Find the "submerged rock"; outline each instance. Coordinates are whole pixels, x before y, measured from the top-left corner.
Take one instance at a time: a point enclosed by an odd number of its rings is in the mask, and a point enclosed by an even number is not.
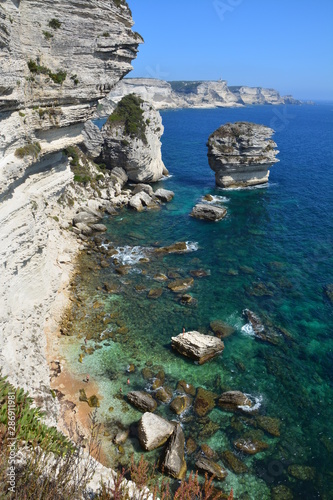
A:
[[[180,334],[176,337],[172,337],[172,347],[178,351],[179,353],[196,361],[200,364],[202,364],[223,352],[224,346],[223,342],[219,339],[215,337],[201,334],[201,333],[195,331],[191,331]]]
[[[192,209],[191,216],[193,217],[205,220],[212,221],[218,221],[225,217],[227,213],[227,211],[225,208],[213,205],[211,204],[199,203]]]
[[[298,465],[292,465],[288,467],[288,474],[295,478],[299,480],[306,481],[312,481],[315,477],[315,473],[316,471],[314,467]]]
[[[175,413],[179,415],[185,411],[185,410],[191,406],[192,402],[192,398],[188,395],[180,395],[175,397],[170,405],[170,409]]]
[[[269,447],[267,443],[260,441],[253,440],[249,439],[241,438],[234,442],[234,445],[236,449],[241,451],[246,454],[251,455],[253,455],[265,450]]]
[[[196,392],[196,390],[194,386],[190,384],[188,384],[185,380],[181,380],[179,381],[178,381],[176,389],[179,392],[183,392],[192,396],[195,396]]]
[[[224,464],[236,474],[240,474],[248,472],[248,467],[239,459],[236,456],[233,452],[229,451],[226,451],[222,453],[222,459]]]
[[[281,422],[278,418],[263,416],[257,416],[255,420],[255,422],[256,426],[265,431],[273,436],[278,437],[280,436],[280,428]]]
[[[232,326],[220,320],[215,320],[210,323],[210,327],[211,329],[217,337],[222,338],[226,338],[233,334],[235,332],[235,328]]]
[[[280,485],[273,488],[272,489],[272,500],[293,500],[293,496],[292,492],[289,488],[284,485]]]
[[[194,403],[194,410],[197,415],[201,417],[206,415],[209,412],[215,407],[215,401],[217,398],[217,394],[205,389],[200,387],[198,388],[196,397]]]
[[[193,278],[182,278],[180,279],[174,280],[174,281],[168,284],[168,288],[174,292],[177,293],[186,290],[192,286],[194,282]]]
[[[186,242],[177,242],[173,244],[165,247],[162,247],[158,248],[154,251],[157,253],[180,253],[188,251],[188,247]]]
[[[183,479],[185,476],[187,468],[185,458],[185,439],[183,431],[180,425],[181,424],[177,424],[169,441],[162,460],[161,459],[160,467],[163,472],[177,479]]]
[[[139,423],[138,431],[138,435],[141,446],[147,451],[150,451],[157,448],[161,446],[166,442],[173,432],[176,424],[169,422],[161,417],[151,413],[145,413],[142,417]]]
[[[224,410],[233,412],[238,411],[242,411],[244,407],[247,408],[251,408],[253,405],[252,401],[244,394],[239,391],[227,391],[221,395],[218,401],[218,405]]]
[[[134,391],[127,394],[128,401],[134,406],[137,408],[141,411],[146,412],[152,412],[156,411],[157,403],[151,395],[143,391]]]
[[[216,185],[227,188],[254,186],[268,182],[269,172],[270,167],[280,160],[275,159],[278,152],[275,148],[276,144],[271,138],[274,132],[271,128],[261,125],[245,122],[238,122],[233,124],[228,123],[216,130],[208,139],[208,159],[211,169],[215,171]]]
[[[221,481],[225,479],[227,477],[228,473],[223,467],[209,459],[208,458],[200,457],[195,463],[195,468],[201,472],[206,473],[210,476],[214,476],[216,480],[220,480]]]

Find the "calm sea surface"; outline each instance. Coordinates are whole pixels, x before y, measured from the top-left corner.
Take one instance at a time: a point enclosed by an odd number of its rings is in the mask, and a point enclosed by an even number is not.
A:
[[[285,484],[297,499],[333,498],[332,420],[333,396],[333,306],[325,293],[325,285],[333,283],[333,104],[312,106],[263,106],[232,109],[163,111],[163,159],[172,176],[155,186],[175,191],[175,199],[160,210],[137,213],[124,209],[115,217],[105,219],[108,229],[107,238],[118,251],[117,255],[107,258],[110,267],[84,273],[77,282],[77,291],[85,305],[75,312],[74,333],[93,337],[88,346],[99,348],[78,363],[82,342],[75,336],[63,340],[63,350],[75,373],[87,373],[98,382],[102,399],[99,415],[110,435],[103,444],[111,464],[125,463],[134,452],[138,458],[142,452],[135,436],[135,424],[142,415],[122,400],[119,390],[152,390],[147,367],[154,376],[162,368],[165,373],[164,386],[169,386],[175,396],[179,379],[219,394],[226,390],[239,390],[251,396],[261,415],[278,419],[270,422],[280,429],[278,437],[259,426],[256,415],[232,415],[216,407],[204,418],[196,417],[192,408],[180,416],[175,416],[166,404],[160,404],[156,413],[182,422],[186,438],[191,437],[200,445],[206,442],[221,457],[225,450],[236,451],[233,442],[240,437],[249,437],[268,443],[268,449],[254,456],[235,454],[248,468],[248,472],[237,476],[232,470],[222,486],[228,492],[233,487],[236,498],[269,499],[273,488]],[[272,168],[268,186],[259,189],[225,190],[215,188],[214,175],[208,165],[206,144],[208,137],[219,125],[231,121],[249,121],[270,126],[276,130],[274,138],[278,145],[280,162]],[[213,320],[222,320],[235,328],[234,334],[225,339],[225,349],[222,356],[201,367],[175,354],[170,348],[170,339],[184,328],[208,333]],[[217,224],[196,220],[188,216],[193,206],[207,193],[228,210],[227,218]],[[155,281],[155,275],[189,277],[197,269],[206,270],[207,276],[194,279],[194,284],[188,291],[195,299],[192,305],[182,305],[179,296],[167,288],[169,281]],[[254,336],[241,313],[247,307],[279,333],[277,345],[260,342]],[[177,241],[188,241],[188,253],[156,256],[154,247],[172,244]],[[119,451],[110,439],[123,426],[132,426],[131,436]],[[116,274],[114,257],[131,267],[127,275]],[[108,282],[114,292],[108,293],[98,289]],[[194,465],[194,454],[187,457],[189,471]],[[151,289],[158,289],[156,299],[147,298]],[[159,451],[145,454],[153,460],[158,459]],[[133,362],[136,372],[128,374],[126,369]],[[100,257],[88,256],[90,260],[100,261]]]

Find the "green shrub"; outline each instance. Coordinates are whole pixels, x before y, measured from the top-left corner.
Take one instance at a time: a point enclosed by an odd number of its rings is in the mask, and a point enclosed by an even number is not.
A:
[[[62,23],[58,20],[58,19],[54,18],[50,20],[48,24],[50,28],[54,29],[55,30],[60,28]]]
[[[79,78],[78,80],[76,73],[75,75],[73,75],[69,78],[74,82],[75,86],[77,86],[79,82]]]
[[[143,111],[140,107],[144,100],[133,94],[129,94],[122,98],[114,111],[110,116],[108,120],[109,124],[118,124],[123,125],[125,134],[133,138],[139,138],[147,145],[147,139],[145,134],[146,124],[143,119]]]
[[[67,76],[67,74],[64,70],[60,70],[56,73],[52,73],[50,70],[48,74],[50,78],[55,82],[53,83],[59,84],[61,85],[65,80]]]
[[[16,149],[15,154],[15,156],[22,159],[27,156],[32,156],[36,159],[41,151],[41,147],[39,142],[33,142],[35,143],[30,143],[22,147]]]
[[[57,84],[62,84],[66,78],[67,77],[67,73],[63,70],[59,70],[57,73],[53,73],[50,69],[44,66],[37,64],[38,63],[32,60],[29,60],[27,64],[31,73],[36,74],[43,74],[48,76]]]
[[[104,32],[102,36],[107,38],[110,37],[110,33],[108,32]]]
[[[51,33],[47,31],[43,31],[43,33],[44,37],[48,40],[52,39],[54,35]]]

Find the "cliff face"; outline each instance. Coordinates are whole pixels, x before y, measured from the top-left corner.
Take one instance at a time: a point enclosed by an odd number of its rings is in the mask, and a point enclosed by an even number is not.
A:
[[[47,397],[49,373],[45,355],[46,349],[45,330],[55,328],[50,311],[62,306],[58,291],[68,278],[78,245],[72,235],[65,230],[68,225],[55,222],[63,190],[73,179],[68,160],[62,152],[64,148],[83,141],[82,130],[85,122],[94,114],[98,100],[104,97],[119,80],[130,71],[141,37],[130,30],[133,23],[130,12],[124,0],[1,0],[0,7],[0,235],[1,240],[0,259],[1,264],[0,303],[0,358],[3,374],[9,374],[11,382],[22,386],[33,394]],[[64,207],[67,217],[71,218],[70,207]]]
[[[208,158],[210,167],[215,171],[216,183],[218,186],[231,188],[253,186],[268,182],[269,172],[269,168],[274,164],[279,161],[275,158],[278,152],[275,148],[276,144],[271,138],[274,132],[272,129],[265,126],[246,122],[237,122],[233,124],[229,123],[219,128],[209,137],[208,144]]]
[[[1,190],[5,189],[12,179],[22,176],[25,167],[35,161],[32,155],[26,154],[22,159],[14,156],[16,149],[31,143],[39,143],[41,147],[40,157],[60,150],[70,144],[80,142],[83,123],[93,115],[95,103],[106,95],[119,80],[131,70],[131,60],[135,57],[141,37],[131,31],[132,21],[129,9],[124,2],[96,0],[83,1],[71,0],[5,0],[0,7],[0,115],[1,123],[0,150]]]
[[[155,79],[139,78],[129,78],[121,81],[102,102],[103,109],[101,114],[108,114],[120,100],[123,96],[131,93],[135,93],[148,102],[152,102],[157,109],[190,108],[238,107],[250,104],[301,104],[290,96],[281,97],[279,93],[273,89],[269,89],[245,87],[228,87],[227,82],[222,80],[216,81],[181,81],[167,82]]]
[[[137,182],[153,182],[158,181],[162,177],[165,167],[162,160],[161,151],[161,143],[160,139],[164,130],[160,114],[148,103],[133,94],[129,94],[120,101],[114,112],[109,118],[102,130],[102,134],[104,141],[102,152],[100,159],[110,170],[120,167],[124,169],[130,181]]]

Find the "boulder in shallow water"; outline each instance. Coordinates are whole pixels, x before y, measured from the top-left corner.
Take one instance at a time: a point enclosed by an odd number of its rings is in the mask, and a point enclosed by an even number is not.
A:
[[[220,480],[221,481],[225,479],[227,477],[228,473],[223,467],[209,459],[207,458],[201,457],[199,458],[198,458],[195,464],[195,468],[201,472],[206,473],[210,476],[214,476],[216,480]]]
[[[171,388],[167,387],[159,387],[156,392],[155,395],[156,399],[157,399],[162,402],[167,403],[168,403],[171,401],[173,393]]]
[[[181,424],[177,424],[169,441],[162,460],[161,461],[160,467],[163,472],[177,479],[183,479],[185,476],[187,468],[185,458],[185,439],[183,431],[180,425]]]
[[[219,339],[215,337],[202,334],[196,331],[189,331],[178,335],[177,337],[172,337],[172,347],[179,352],[179,353],[196,361],[201,365],[216,356],[222,353],[224,348],[224,343]]]
[[[193,278],[183,278],[175,280],[168,284],[168,288],[174,292],[177,293],[186,290],[192,286],[194,282]]]
[[[153,188],[148,184],[140,183],[136,185],[133,190],[132,193],[134,195],[143,191],[143,192],[147,193],[150,197],[153,197],[154,193]]]
[[[280,342],[281,336],[274,328],[267,326],[266,328],[259,316],[254,313],[248,309],[243,310],[243,314],[251,326],[255,335],[256,339],[276,345]]]
[[[151,395],[143,391],[134,391],[127,394],[127,398],[130,403],[134,406],[141,411],[146,412],[152,412],[156,411],[157,403]]]
[[[157,189],[154,194],[160,201],[164,202],[168,202],[172,200],[174,196],[174,192],[172,191],[161,188],[159,189]]]
[[[208,204],[203,203],[199,203],[192,209],[191,216],[193,217],[205,220],[212,221],[218,221],[222,219],[226,216],[227,212],[226,208]]]
[[[192,398],[188,395],[180,395],[175,397],[170,405],[170,407],[171,411],[172,411],[178,415],[179,415],[185,411],[185,410],[191,406],[192,402]]]
[[[138,431],[138,435],[141,446],[147,451],[150,451],[157,448],[161,446],[166,442],[173,432],[175,427],[175,423],[171,423],[164,419],[152,413],[145,413],[142,417],[139,423]]]
[[[260,452],[265,450],[269,447],[267,443],[260,441],[253,440],[249,439],[241,438],[234,442],[234,445],[236,449],[241,451],[246,454],[250,455],[254,455]]]
[[[181,381],[178,381],[176,389],[178,392],[182,392],[188,394],[192,396],[195,396],[196,392],[196,388],[192,385],[188,383],[184,380],[179,380]]]
[[[142,191],[140,191],[140,192],[136,194],[131,198],[129,202],[129,206],[137,211],[143,211],[145,207],[150,208],[156,207],[156,203],[153,200],[146,192]]]
[[[293,496],[292,492],[289,488],[284,485],[281,485],[274,487],[271,492],[272,494],[272,500],[293,500]]]
[[[218,405],[224,410],[233,412],[238,411],[242,411],[248,409],[250,409],[253,405],[252,401],[243,393],[239,391],[228,391],[223,393],[220,397],[218,401]]]
[[[162,247],[158,248],[154,251],[157,253],[182,253],[188,251],[188,247],[186,242],[177,242],[173,244],[165,247]]]

